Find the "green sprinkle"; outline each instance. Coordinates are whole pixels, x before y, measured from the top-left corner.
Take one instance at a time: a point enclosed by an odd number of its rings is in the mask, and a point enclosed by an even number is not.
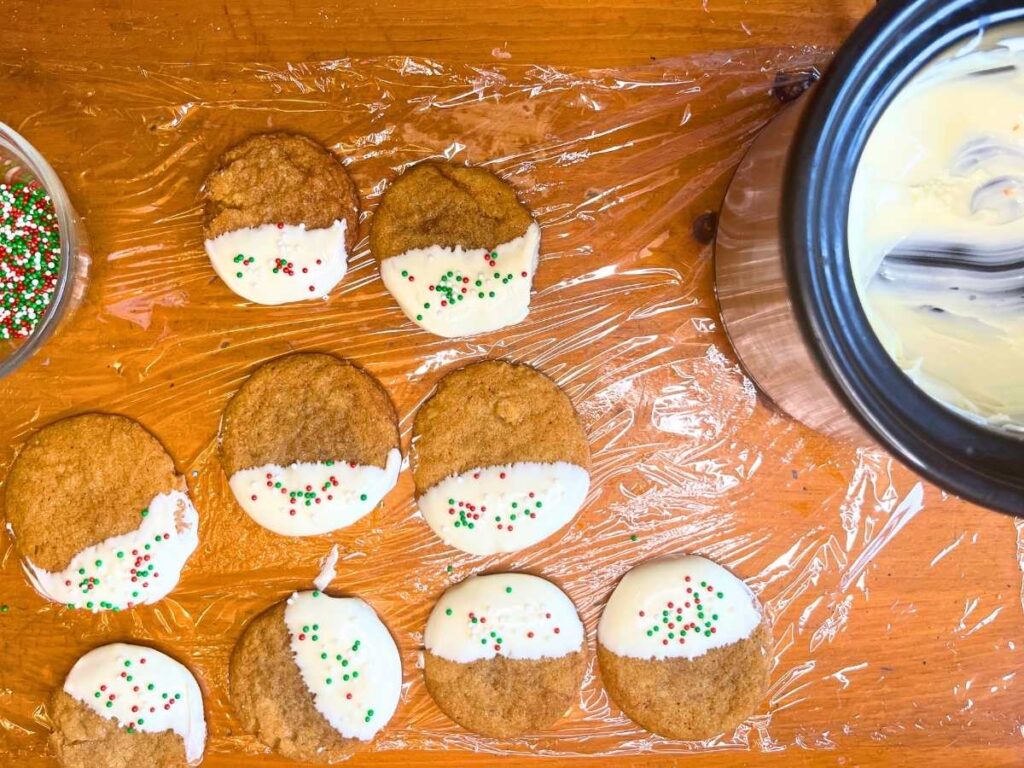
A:
[[[511,586],[507,586],[505,590],[507,594],[512,592],[512,588]]]
[[[155,689],[155,685],[152,683],[151,683],[147,685],[147,690],[149,690],[151,691]]]
[[[633,543],[634,542],[638,541],[638,535],[634,534],[633,533],[630,537],[630,539]]]
[[[149,509],[145,508],[140,513],[142,517],[147,517],[149,513]]]
[[[332,678],[326,678],[326,684],[330,685],[333,682]]]
[[[312,594],[312,595],[314,598],[319,596],[320,594],[319,590],[314,590]]]
[[[361,494],[360,496],[360,500],[362,501],[366,501],[368,497],[367,494]]]
[[[112,708],[113,704],[113,702],[109,701],[106,703],[106,707],[108,708]]]
[[[119,551],[118,553],[117,551],[117,557],[120,559],[124,557],[124,553],[123,551]]]
[[[5,613],[9,611],[9,607],[7,604],[3,604],[1,605],[0,606],[0,613]]]
[[[450,616],[453,614],[453,610],[451,608],[447,608],[445,612],[447,614],[446,615]]]
[[[715,594],[718,598],[722,598],[724,597],[724,593],[723,592],[719,592]]]
[[[241,272],[236,272],[236,278],[240,279],[243,277],[243,273]]]

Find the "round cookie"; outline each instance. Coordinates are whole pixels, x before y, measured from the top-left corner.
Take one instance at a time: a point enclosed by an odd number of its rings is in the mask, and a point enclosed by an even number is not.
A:
[[[485,169],[432,161],[412,166],[389,186],[371,222],[370,251],[379,262],[382,281],[408,317],[430,333],[449,338],[481,334],[519,323],[528,315],[532,282],[539,259],[540,229],[528,210],[519,202],[511,186]]]
[[[318,591],[299,592],[256,617],[247,627],[231,656],[229,689],[231,699],[246,731],[283,755],[294,760],[319,763],[333,762],[348,757],[358,741],[369,741],[390,721],[400,698],[402,679],[400,656],[391,635],[370,606],[357,598],[332,598]]]
[[[754,712],[766,693],[770,660],[771,633],[756,598],[746,584],[720,565],[699,556],[674,556],[649,561],[627,572],[610,597],[598,625],[598,658],[605,688],[624,713],[648,731],[673,739],[706,739],[733,728]]]
[[[223,154],[204,185],[204,245],[214,270],[232,291],[257,304],[272,305],[326,297],[347,272],[347,255],[356,242],[359,206],[357,190],[338,157],[307,137],[282,132],[252,136]]]
[[[51,745],[61,765],[67,768],[132,768],[136,766],[167,768],[198,764],[202,760],[206,737],[206,725],[201,691],[193,675],[177,661],[154,649],[136,645],[112,644],[94,649],[79,659],[69,673],[62,688],[53,695]]]
[[[566,714],[578,692],[585,671],[584,630],[572,601],[558,588],[542,578],[525,574],[506,573],[471,577],[447,590],[432,610],[424,634],[424,677],[429,692],[442,711],[463,727],[486,736],[507,738],[543,729]]]
[[[372,377],[351,363],[327,354],[303,353],[278,358],[257,369],[229,402],[223,418],[221,434],[221,458],[232,492],[243,509],[259,524],[284,536],[320,535],[352,524],[373,510],[395,485],[401,466],[396,412],[386,392]]]
[[[198,515],[186,491],[184,479],[176,473],[173,462],[160,443],[138,423],[120,415],[85,414],[58,421],[38,431],[21,450],[6,480],[5,514],[17,548],[24,560],[26,571],[35,589],[50,600],[93,611],[116,610],[159,601],[173,589],[187,560],[198,545]]]
[[[548,378],[529,366],[494,360],[473,364],[446,375],[416,415],[413,428],[413,468],[418,506],[428,524],[444,542],[470,554],[483,555],[521,550],[543,540],[567,524],[580,509],[589,488],[589,447],[582,427],[568,397]]]

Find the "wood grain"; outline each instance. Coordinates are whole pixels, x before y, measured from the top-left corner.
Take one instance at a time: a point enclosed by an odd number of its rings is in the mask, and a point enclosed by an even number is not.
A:
[[[195,295],[214,296],[199,260],[168,278],[163,297],[143,323],[133,316],[131,266],[150,249],[162,253],[144,224],[170,210],[159,222],[176,248],[195,251],[191,186],[115,185],[117,175],[184,165],[194,177],[215,141],[234,139],[270,119],[256,109],[220,136],[218,118],[197,116],[184,86],[155,65],[308,62],[388,56],[423,56],[445,63],[626,67],[689,54],[783,46],[835,47],[873,4],[867,0],[743,0],[491,2],[269,0],[211,3],[190,0],[42,3],[7,0],[0,39],[2,120],[34,130],[33,139],[54,163],[88,220],[98,260],[94,278],[104,299],[117,299],[119,316],[90,309],[88,329],[113,334],[110,344],[93,342],[84,330],[70,338],[82,344],[81,366],[37,407],[32,401],[48,385],[42,361],[0,386],[3,466],[34,420],[79,407],[109,403],[156,426],[183,468],[217,469],[208,451],[222,405],[252,360],[251,340],[196,308],[190,328],[219,349],[210,370],[232,370],[201,395],[177,378],[173,358],[191,354],[170,342],[181,282]],[[713,552],[726,529],[741,573],[760,575],[778,610],[798,614],[777,642],[805,662],[787,668],[769,705],[786,744],[762,740],[755,751],[676,756],[646,752],[598,759],[510,757],[502,765],[604,765],[785,766],[922,764],[995,766],[1020,764],[1024,744],[1024,688],[1017,682],[1023,634],[1019,537],[1011,521],[926,489],[926,509],[901,517],[895,500],[916,482],[907,470],[799,430],[759,399],[743,424],[725,438],[756,454],[746,485],[710,511],[676,510],[690,541]],[[0,765],[52,765],[38,756],[41,727],[32,710],[84,648],[116,636],[144,637],[157,632],[169,649],[194,640],[195,627],[161,626],[153,614],[98,628],[86,620],[56,620],[24,583],[6,541],[0,576],[0,601],[12,607],[0,620]],[[715,169],[697,194],[680,182],[655,192],[600,241],[627,254],[622,264],[678,268],[693,287],[694,307],[674,329],[643,318],[609,342],[626,344],[645,331],[679,346],[670,361],[688,391],[701,392],[702,375],[703,334],[727,350],[715,321],[707,255],[688,240],[694,213],[717,206],[749,130],[718,146],[713,165],[676,145],[680,175]],[[261,559],[232,563],[227,541],[248,536],[276,563],[289,557],[289,549],[236,523],[222,523],[196,565],[209,576],[183,581],[184,602],[217,620],[219,594],[237,591],[248,606],[264,605],[288,592]],[[360,755],[351,765],[494,766],[495,755],[452,752],[385,751]],[[35,672],[36,691],[13,686],[37,623],[48,624],[47,662]],[[139,79],[161,76],[184,95],[166,104],[141,85],[131,90],[101,66],[145,69]],[[427,384],[406,383],[385,356],[369,360],[407,408],[424,395]],[[236,742],[216,672],[206,687],[218,740]],[[789,594],[775,583],[790,561],[799,564],[815,594]],[[768,558],[760,551],[748,562],[742,546],[775,536],[792,544]],[[605,591],[602,585],[576,595],[591,629]],[[62,88],[49,63],[79,69],[90,86]],[[255,764],[252,752],[208,756],[209,767]],[[811,633],[806,619],[825,604],[835,605],[834,621]],[[603,381],[596,371],[572,392],[587,395]],[[96,98],[99,114],[119,113],[117,126],[89,119]],[[647,230],[647,220],[674,205],[679,214]],[[668,135],[681,124],[675,114],[654,125]],[[384,173],[376,167],[358,180],[365,191]],[[763,106],[742,125],[755,126],[771,115]],[[628,496],[632,480],[606,469]],[[218,661],[198,654],[191,662],[215,670]],[[192,491],[213,494],[203,474]],[[286,350],[282,341],[258,352],[264,356]],[[292,765],[274,757],[260,757],[259,765]],[[280,119],[303,128],[302,114]],[[104,280],[121,280],[117,296]],[[377,530],[363,537],[383,546]]]

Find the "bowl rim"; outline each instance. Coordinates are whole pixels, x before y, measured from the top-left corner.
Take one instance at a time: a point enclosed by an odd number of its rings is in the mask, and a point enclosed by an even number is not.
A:
[[[850,266],[847,239],[847,214],[855,171],[872,129],[897,93],[921,68],[957,43],[988,28],[1024,19],[1024,7],[1019,0],[911,0],[878,4],[844,44],[814,91],[793,140],[784,183],[781,225],[785,267],[793,292],[794,313],[810,350],[829,385],[857,421],[886,448],[923,477],[960,496],[993,509],[1024,517],[1024,436],[969,420],[926,395],[895,363],[879,342],[862,308]]]
[[[8,124],[0,122],[0,148],[8,152],[36,178],[53,203],[59,229],[61,263],[53,295],[41,319],[26,339],[16,345],[12,353],[0,360],[0,379],[16,370],[39,349],[53,333],[63,317],[73,294],[73,287],[80,257],[77,216],[66,191],[55,171],[33,145]]]

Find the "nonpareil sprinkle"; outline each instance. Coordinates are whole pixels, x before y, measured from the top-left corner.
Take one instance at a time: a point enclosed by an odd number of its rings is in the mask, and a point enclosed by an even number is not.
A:
[[[59,226],[52,201],[42,188],[18,182],[9,185],[0,183],[0,339],[6,340],[27,338],[41,320],[53,297],[59,275],[61,260]]]

